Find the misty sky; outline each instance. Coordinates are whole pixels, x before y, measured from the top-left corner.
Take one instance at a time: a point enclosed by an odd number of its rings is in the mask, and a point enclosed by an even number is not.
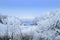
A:
[[[9,15],[17,16],[21,17],[19,16],[24,16],[29,17],[27,16],[34,17],[41,15],[41,13],[47,11],[55,9],[59,9],[60,7],[60,0],[0,0],[0,14]]]

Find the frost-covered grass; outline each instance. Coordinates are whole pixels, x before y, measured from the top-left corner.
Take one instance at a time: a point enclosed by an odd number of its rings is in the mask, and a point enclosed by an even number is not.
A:
[[[14,40],[60,40],[60,12],[58,11],[51,11],[53,12],[49,12],[43,15],[43,16],[36,19],[35,18],[33,22],[32,20],[32,24],[38,24],[36,25],[26,25],[24,26],[22,22],[19,18],[14,17],[10,17],[2,18],[1,19],[3,23],[0,23],[0,39],[3,40],[4,40],[4,38],[7,40],[9,39]]]

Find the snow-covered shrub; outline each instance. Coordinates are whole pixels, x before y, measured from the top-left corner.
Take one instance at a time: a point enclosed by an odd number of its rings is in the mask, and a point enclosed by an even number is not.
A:
[[[6,35],[11,38],[13,36],[12,40],[13,39],[14,40],[17,39],[18,40],[20,37],[19,38],[21,32],[19,31],[21,30],[20,27],[22,25],[22,21],[18,18],[17,17],[7,16],[6,18],[2,18],[1,16],[1,21],[3,22],[2,27],[0,24],[1,27],[0,28],[1,28],[0,31],[1,32],[2,32],[4,37]],[[3,27],[4,24],[6,26]],[[1,33],[0,37],[2,35]],[[2,31],[5,30],[4,32]],[[18,34],[19,36],[17,36]],[[4,29],[5,28],[7,29]],[[14,38],[15,38],[16,39],[14,39]]]

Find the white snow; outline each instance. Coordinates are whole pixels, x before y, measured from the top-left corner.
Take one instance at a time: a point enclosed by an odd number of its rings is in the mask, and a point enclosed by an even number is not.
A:
[[[59,11],[52,11],[45,14],[42,16],[42,18],[37,18],[37,20],[35,20],[34,22],[37,23],[38,25],[29,25],[29,26],[24,26],[24,25],[22,25],[23,24],[22,21],[19,18],[16,18],[16,17],[9,17],[9,16],[6,19],[2,19],[4,24],[2,24],[0,23],[0,36],[4,36],[8,32],[8,36],[10,36],[11,37],[13,32],[13,40],[60,40],[60,12]],[[6,23],[8,23],[6,24]],[[33,23],[33,22],[32,22]],[[20,25],[21,24],[21,25]],[[8,31],[7,31],[8,30]]]

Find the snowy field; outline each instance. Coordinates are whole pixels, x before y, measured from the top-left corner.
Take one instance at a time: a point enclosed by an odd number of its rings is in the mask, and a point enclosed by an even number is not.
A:
[[[51,11],[53,12],[48,12],[41,17],[37,18],[38,19],[35,18],[32,22],[32,24],[28,25],[26,24],[25,26],[22,21],[22,20],[16,17],[12,17],[11,15],[11,17],[7,16],[2,16],[1,14],[0,19],[0,40],[60,40],[60,12],[58,11]]]

